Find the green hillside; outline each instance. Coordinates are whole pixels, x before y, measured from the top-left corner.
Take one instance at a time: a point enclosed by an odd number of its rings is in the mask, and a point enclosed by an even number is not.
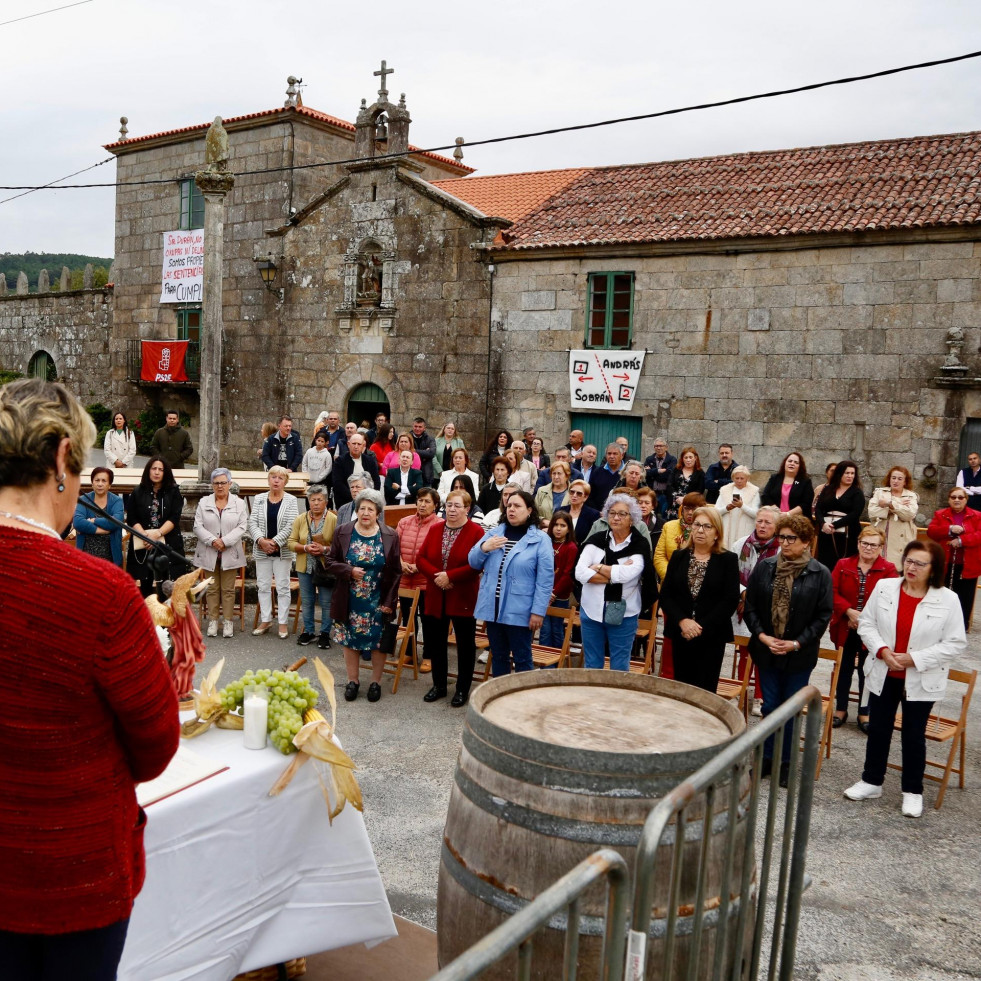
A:
[[[18,275],[22,270],[28,276],[30,292],[36,292],[38,276],[42,269],[47,269],[52,291],[58,290],[62,268],[67,266],[72,275],[71,288],[81,289],[85,265],[91,263],[93,267],[93,285],[97,288],[106,284],[112,259],[74,254],[53,254],[28,252],[23,254],[0,253],[0,275],[5,276],[8,291],[15,291]]]

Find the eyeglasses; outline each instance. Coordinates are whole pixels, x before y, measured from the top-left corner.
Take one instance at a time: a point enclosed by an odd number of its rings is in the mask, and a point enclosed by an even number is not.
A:
[[[881,547],[881,543],[876,540],[861,540],[858,544],[860,548],[872,548],[877,549]]]
[[[950,501],[966,501],[968,496],[955,495],[951,495],[949,498]]]
[[[912,566],[920,569],[929,567],[932,564],[928,561],[919,561],[909,558],[905,558],[903,565]]]
[[[697,522],[692,525],[692,529],[705,531],[706,530],[713,530],[713,525],[710,523],[705,523]]]
[[[568,492],[570,496],[585,496],[585,492],[581,490],[575,489],[577,490],[571,490]]]
[[[780,542],[784,544],[791,544],[795,543],[799,540],[799,536],[792,535],[781,534],[777,536]]]
[[[630,518],[630,512],[621,510],[612,510],[608,512],[608,516],[613,517],[623,517]]]
[[[221,487],[228,486],[229,482],[227,481],[213,481],[211,486],[217,487]]]

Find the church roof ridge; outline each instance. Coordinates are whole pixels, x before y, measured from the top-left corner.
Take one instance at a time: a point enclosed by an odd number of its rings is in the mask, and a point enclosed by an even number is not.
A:
[[[317,109],[302,105],[273,108],[235,116],[223,119],[223,125],[227,128],[240,128],[242,124],[281,115],[294,114],[327,123],[352,134],[357,130],[354,124]],[[204,134],[212,123],[200,123],[122,140],[103,145],[108,152],[125,151],[151,141],[176,137],[199,132]],[[415,155],[429,158],[462,171],[471,173],[475,170],[449,157],[431,151],[420,151],[420,148],[410,145],[410,150],[416,151]]]

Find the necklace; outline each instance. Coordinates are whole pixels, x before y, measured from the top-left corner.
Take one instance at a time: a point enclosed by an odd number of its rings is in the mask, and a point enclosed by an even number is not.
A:
[[[34,519],[6,511],[0,510],[0,515],[9,519],[18,521],[40,530],[60,540],[62,536],[57,531],[48,525]]]

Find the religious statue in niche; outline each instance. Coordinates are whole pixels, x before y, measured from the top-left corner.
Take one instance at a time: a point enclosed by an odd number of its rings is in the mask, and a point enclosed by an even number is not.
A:
[[[369,251],[358,258],[358,277],[357,300],[358,306],[378,306],[380,301],[382,286],[382,259],[378,253]]]

